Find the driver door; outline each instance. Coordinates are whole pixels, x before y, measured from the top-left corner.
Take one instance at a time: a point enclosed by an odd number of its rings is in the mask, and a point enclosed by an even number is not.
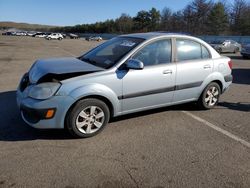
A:
[[[176,64],[172,62],[172,43],[171,39],[161,39],[150,43],[143,47],[132,56],[132,58],[142,61],[144,64],[144,69],[140,70],[134,70],[130,69],[123,78],[123,94],[120,98],[122,101],[122,107],[123,113],[133,112],[156,107],[163,106],[172,102],[174,90],[175,82],[176,68]]]

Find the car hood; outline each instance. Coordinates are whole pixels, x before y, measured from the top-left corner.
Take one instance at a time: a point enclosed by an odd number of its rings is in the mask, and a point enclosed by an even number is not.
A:
[[[31,83],[36,83],[40,80],[47,75],[54,75],[58,77],[63,78],[63,75],[68,75],[64,78],[68,78],[85,74],[104,70],[105,69],[90,64],[86,62],[80,60],[76,58],[70,57],[68,58],[58,58],[48,59],[38,60],[34,63],[29,72],[29,79]]]

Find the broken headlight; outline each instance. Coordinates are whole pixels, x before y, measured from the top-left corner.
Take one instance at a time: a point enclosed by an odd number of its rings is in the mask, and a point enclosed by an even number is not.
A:
[[[31,88],[30,87],[29,94],[28,92],[29,97],[36,99],[47,99],[54,95],[57,92],[61,85],[60,83],[48,82],[47,83],[43,83],[36,85]]]

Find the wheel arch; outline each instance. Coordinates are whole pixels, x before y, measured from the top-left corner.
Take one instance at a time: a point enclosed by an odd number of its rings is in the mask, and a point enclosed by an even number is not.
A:
[[[222,93],[223,90],[223,85],[221,81],[219,80],[214,80],[209,83],[209,84],[213,82],[218,84],[220,87]]]
[[[198,100],[200,98],[203,92],[210,83],[214,83],[213,82],[218,84],[221,90],[221,94],[223,91],[223,82],[219,79],[208,79],[210,80],[204,81],[204,86],[203,84],[202,91],[201,89],[198,96]]]
[[[82,100],[91,98],[100,100],[104,102],[108,107],[110,112],[110,116],[111,118],[114,117],[114,107],[111,101],[107,98],[103,96],[99,95],[86,95],[88,96],[84,96],[79,98],[72,104],[71,105],[67,111],[67,112],[64,118],[64,128],[66,124],[66,121],[67,117],[70,112],[75,106],[78,102]]]

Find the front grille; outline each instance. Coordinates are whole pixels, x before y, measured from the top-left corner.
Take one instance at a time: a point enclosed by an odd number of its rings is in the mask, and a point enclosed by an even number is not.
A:
[[[20,83],[20,90],[22,93],[29,84],[30,84],[29,79],[28,73],[26,73],[23,77]]]

